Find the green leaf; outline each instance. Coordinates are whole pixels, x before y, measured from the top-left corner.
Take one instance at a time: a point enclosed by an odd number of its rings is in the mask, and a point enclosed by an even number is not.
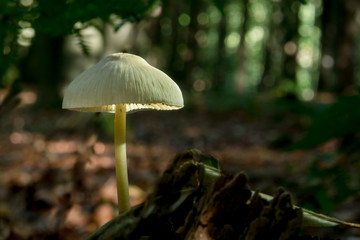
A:
[[[70,34],[72,32],[75,22],[87,23],[94,19],[100,19],[106,22],[109,22],[110,16],[115,15],[125,21],[141,20],[151,11],[158,0],[150,0],[146,1],[142,0],[110,0],[106,1],[98,0],[79,0],[75,1],[71,0],[60,0],[56,1],[38,0],[38,4],[27,13],[33,16],[34,27],[37,32],[38,33],[55,36]]]
[[[87,42],[84,38],[82,34],[81,34],[79,30],[78,32],[75,33],[75,35],[78,41],[78,45],[79,45],[81,49],[83,54],[88,57],[90,56],[90,47],[89,47]]]

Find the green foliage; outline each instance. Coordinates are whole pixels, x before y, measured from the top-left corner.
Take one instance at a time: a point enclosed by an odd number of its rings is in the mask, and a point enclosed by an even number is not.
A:
[[[75,34],[76,37],[78,41],[78,45],[79,45],[82,51],[85,56],[89,56],[90,54],[90,48],[87,43],[85,38],[81,35],[80,31],[76,31]]]
[[[360,140],[359,136],[360,130],[360,95],[340,97],[337,102],[329,106],[316,117],[303,138],[299,141],[289,147],[288,150],[307,149],[313,149],[326,142],[333,139],[340,139],[340,145],[336,152],[318,156],[309,169],[308,177],[305,182],[305,187],[301,195],[308,195],[308,207],[313,209],[320,208],[329,213],[333,211],[338,203],[345,201],[346,199],[357,192],[360,184],[358,174],[354,172],[359,162],[358,152],[359,154]]]
[[[343,138],[347,136],[354,135],[360,132],[360,95],[341,97],[337,102],[332,105],[326,110],[316,117],[313,123],[308,130],[307,134],[298,142],[291,146],[288,150],[303,149],[309,149],[314,148],[332,139],[337,138]],[[346,151],[352,150],[356,150],[355,146],[359,146],[360,142],[357,139],[351,143],[342,149]]]
[[[18,76],[9,76],[8,72],[12,65],[19,65],[19,53],[18,48],[20,48],[18,41],[22,28],[30,28],[35,32],[35,36],[43,35],[52,37],[65,36],[71,34],[75,34],[78,40],[80,47],[85,55],[90,54],[85,39],[81,34],[81,30],[91,25],[99,28],[96,23],[101,21],[113,23],[114,18],[120,19],[124,22],[129,21],[137,21],[144,18],[159,0],[110,0],[106,1],[96,0],[59,0],[55,1],[41,0],[35,0],[28,5],[17,0],[0,0],[0,86],[9,86]],[[114,26],[116,31],[119,27]]]
[[[5,0],[1,0],[0,3],[0,87],[5,83],[9,84],[9,81],[5,81],[5,76],[8,76],[8,71],[12,64],[15,60],[17,51],[17,37],[20,27],[18,21],[22,19],[22,16],[25,9],[18,4],[17,1]],[[6,78],[11,78],[10,76]]]
[[[348,167],[340,162],[334,160],[334,156],[319,156],[319,158],[315,160],[309,168],[309,172],[307,178],[301,188],[303,189],[299,193],[306,201],[305,207],[311,209],[321,209],[326,213],[330,213],[335,210],[336,206],[357,192],[359,183],[353,184],[356,180],[351,171],[349,171]],[[327,164],[323,163],[327,162]]]
[[[107,1],[95,0],[85,0],[69,1],[63,0],[54,2],[45,0],[38,0],[37,6],[29,11],[33,16],[39,16],[34,19],[34,26],[37,31],[43,34],[49,34],[55,36],[68,34],[72,32],[75,23],[79,22],[84,23],[88,22],[94,19],[100,19],[108,23],[112,14],[124,20],[134,19],[139,20],[145,16],[157,1],[157,0],[144,1],[142,0],[111,0]]]

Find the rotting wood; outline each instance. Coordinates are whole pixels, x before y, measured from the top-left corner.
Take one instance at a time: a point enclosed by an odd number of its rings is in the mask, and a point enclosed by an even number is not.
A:
[[[252,191],[247,183],[247,178],[244,173],[240,173],[235,176],[228,176],[220,172],[218,160],[197,150],[189,150],[188,152],[178,155],[172,164],[164,174],[157,185],[153,194],[149,195],[145,202],[116,217],[90,235],[87,239],[169,239],[178,240],[182,239],[191,240],[230,239],[249,240],[272,239],[286,240],[290,239],[294,240],[321,239],[316,237],[308,236],[302,234],[303,209],[292,206],[290,194],[281,189],[270,199],[263,198],[261,193]]]

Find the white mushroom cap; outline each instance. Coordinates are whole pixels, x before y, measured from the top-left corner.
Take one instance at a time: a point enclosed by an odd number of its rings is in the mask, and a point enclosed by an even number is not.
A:
[[[163,72],[150,65],[142,58],[135,55],[124,53],[116,53],[102,59],[100,62],[83,72],[73,80],[65,91],[62,108],[71,110],[95,112],[115,112],[115,104],[125,104],[127,111],[146,109],[169,110],[178,109],[184,106],[181,90],[175,82]]]

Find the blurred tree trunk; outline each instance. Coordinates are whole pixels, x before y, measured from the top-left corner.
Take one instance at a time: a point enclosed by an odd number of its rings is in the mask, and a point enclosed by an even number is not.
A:
[[[227,30],[227,23],[225,15],[223,14],[219,23],[218,28],[218,42],[216,51],[216,55],[214,61],[215,65],[214,66],[214,71],[212,85],[213,90],[217,91],[221,91],[225,84],[227,72],[226,63],[226,56],[225,41]]]
[[[179,26],[178,19],[180,14],[181,6],[181,2],[179,1],[167,0],[163,2],[163,6],[164,12],[163,16],[165,16],[169,18],[171,22],[171,29],[169,43],[170,41],[170,49],[168,59],[169,59],[167,69],[171,70],[177,68],[174,68],[176,62],[177,56],[177,47],[179,43]],[[164,41],[162,44],[166,44]]]
[[[235,92],[238,93],[242,92],[246,87],[246,75],[246,68],[245,64],[246,60],[246,49],[245,40],[246,34],[248,30],[249,6],[249,0],[243,0],[242,2],[243,6],[242,7],[243,11],[242,13],[243,17],[243,21],[240,30],[240,42],[238,50],[238,66],[236,71],[235,80]]]
[[[296,44],[295,46],[298,46],[298,40],[299,18],[298,14],[300,2],[296,0],[294,1],[283,1],[279,4],[281,4],[282,13],[284,14],[283,19],[281,26],[284,33],[284,38],[282,42],[282,50],[284,54],[283,63],[283,79],[292,81],[296,81],[296,65],[297,67],[296,58],[296,51],[286,51],[286,45],[289,46]]]
[[[189,0],[188,3],[190,7],[189,12],[191,21],[188,27],[187,38],[186,36],[187,51],[185,59],[185,64],[186,80],[186,84],[188,88],[188,89],[192,89],[194,81],[194,71],[193,71],[197,64],[198,52],[199,50],[197,42],[195,36],[196,33],[199,28],[197,20],[197,17],[200,12],[202,8],[202,1],[195,1]]]
[[[264,59],[264,67],[261,79],[258,86],[258,90],[266,89],[268,87],[272,86],[277,76],[274,76],[273,66],[273,62],[274,52],[279,50],[276,45],[277,41],[276,27],[277,27],[275,19],[276,19],[275,16],[274,5],[278,3],[273,2],[272,4],[271,2],[271,9],[269,12],[269,18],[270,18],[268,27],[269,35],[267,40],[265,40]]]
[[[337,20],[338,32],[335,36],[337,36],[337,50],[335,64],[337,78],[338,82],[337,87],[337,91],[340,93],[346,91],[348,87],[352,87],[355,83],[355,78],[354,74],[355,66],[354,59],[355,61],[355,38],[357,29],[356,28],[356,13],[358,9],[358,1],[354,0],[345,0],[341,1],[338,1],[339,5],[337,9],[339,15]]]
[[[321,48],[322,56],[322,60],[320,66],[319,87],[318,87],[320,91],[325,91],[334,90],[336,85],[336,78],[334,65],[335,57],[335,50],[337,27],[337,19],[338,11],[337,7],[338,3],[337,1],[331,1],[323,0],[322,3],[323,10],[321,18],[322,36],[321,42],[322,50]]]
[[[30,48],[28,56],[24,60],[22,67],[22,72],[24,77],[24,81],[31,84],[35,83],[37,88],[37,106],[46,108],[61,107],[61,101],[58,89],[59,84],[62,78],[62,57],[64,41],[64,37],[52,37],[42,35],[44,36],[37,36],[34,40]]]
[[[359,8],[359,3],[355,0],[331,1],[323,0],[322,29],[322,61],[320,75],[320,84],[319,88],[322,90],[328,90],[340,93],[346,92],[347,89],[352,87],[355,83],[355,78],[354,74],[355,66],[355,39],[357,30],[356,27],[356,13]]]
[[[271,41],[267,41],[265,44],[264,63],[264,68],[262,76],[260,82],[258,86],[258,90],[266,89],[272,82],[273,83],[274,76],[272,76],[271,71],[273,50],[272,49],[272,43],[271,39],[273,38],[273,24],[272,22],[270,27],[269,34],[270,32],[269,40]]]

